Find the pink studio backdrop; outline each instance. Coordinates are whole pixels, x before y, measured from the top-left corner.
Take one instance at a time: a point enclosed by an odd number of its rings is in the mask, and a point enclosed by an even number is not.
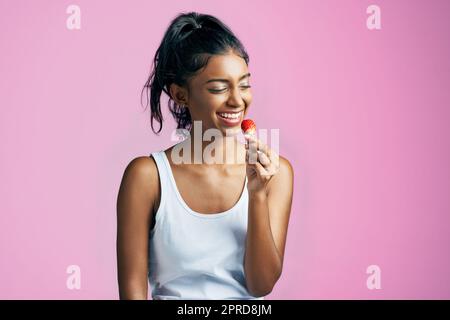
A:
[[[0,0],[0,195],[0,299],[117,299],[115,240],[116,232],[116,197],[123,171],[131,159],[174,145],[169,136],[176,125],[167,112],[163,133],[159,138],[151,132],[148,111],[139,106],[140,91],[149,73],[151,60],[171,19],[180,12],[195,11],[216,15],[232,28],[248,49],[254,97],[250,113],[260,128],[280,128],[280,153],[291,161],[295,171],[295,190],[283,274],[272,293],[265,299],[413,299],[450,298],[450,151],[450,59],[450,1],[225,1],[12,1]],[[369,30],[366,26],[367,6],[377,4],[381,10],[381,30]],[[81,30],[68,30],[66,8],[73,3],[81,8]],[[78,265],[81,269],[81,289],[69,290],[66,285],[68,265]],[[381,289],[368,290],[366,268],[377,264],[381,270]]]

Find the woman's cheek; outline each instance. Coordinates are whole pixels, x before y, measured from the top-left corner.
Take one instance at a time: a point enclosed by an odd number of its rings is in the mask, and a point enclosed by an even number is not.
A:
[[[249,93],[247,95],[243,97],[243,99],[245,102],[248,107],[251,104],[252,100],[252,95],[253,94]]]

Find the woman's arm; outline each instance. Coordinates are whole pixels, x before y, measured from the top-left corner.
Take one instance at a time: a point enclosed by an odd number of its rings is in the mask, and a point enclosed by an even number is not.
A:
[[[155,195],[159,184],[156,165],[151,157],[138,157],[131,161],[125,170],[120,187],[117,200],[117,256],[118,278],[119,291],[120,299],[147,299],[148,287],[148,245],[149,227],[153,220],[152,214],[156,196]]]
[[[293,194],[293,170],[291,165],[288,160],[280,156],[279,159],[279,170],[270,180],[267,184],[266,192],[249,192],[249,205],[245,260],[244,262],[247,287],[250,293],[255,296],[264,296],[270,293],[281,275],[282,271],[286,239]]]

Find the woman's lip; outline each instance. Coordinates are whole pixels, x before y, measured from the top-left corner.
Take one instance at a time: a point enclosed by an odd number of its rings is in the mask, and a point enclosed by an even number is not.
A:
[[[233,114],[242,112],[245,110],[242,110],[238,111],[219,111],[215,113],[229,113]]]
[[[219,112],[218,114],[218,118],[224,122],[226,124],[231,125],[235,125],[240,123],[242,119],[242,116],[243,112],[239,112],[237,113],[242,113],[241,115],[234,119],[225,118],[219,115]]]

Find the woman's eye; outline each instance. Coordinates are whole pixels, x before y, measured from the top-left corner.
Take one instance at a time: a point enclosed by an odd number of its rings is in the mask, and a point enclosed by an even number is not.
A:
[[[222,89],[209,89],[211,92],[216,93],[220,93],[226,90],[228,88],[224,88]],[[242,86],[241,87],[241,88],[246,89],[251,88],[251,86],[249,85],[244,85]]]
[[[221,92],[227,89],[225,88],[223,89],[210,89],[211,92],[216,93]]]

